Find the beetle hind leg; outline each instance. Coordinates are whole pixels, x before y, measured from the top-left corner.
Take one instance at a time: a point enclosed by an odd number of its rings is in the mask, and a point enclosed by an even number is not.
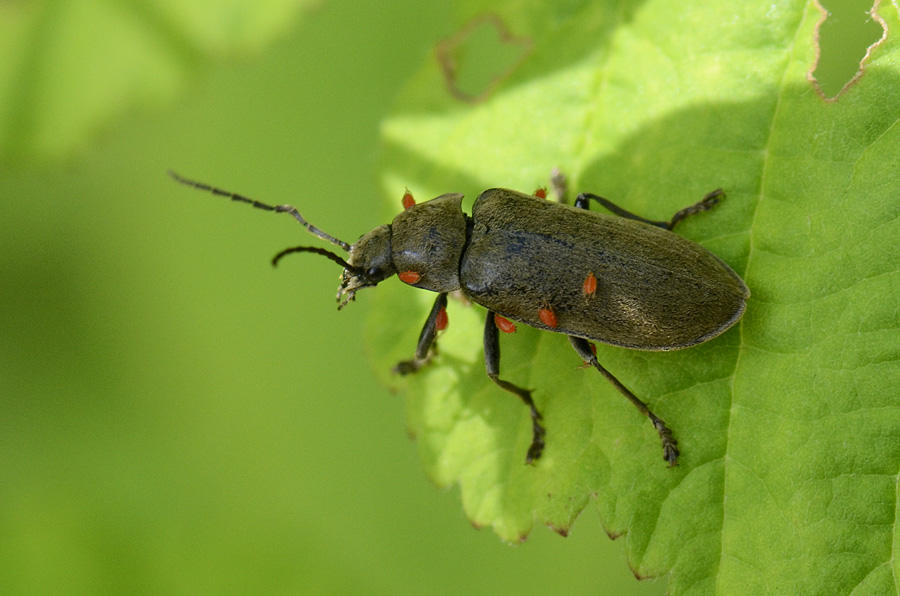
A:
[[[668,462],[670,467],[676,466],[678,457],[680,453],[677,447],[677,441],[664,421],[659,418],[649,409],[647,405],[636,396],[605,368],[599,363],[591,348],[590,343],[585,339],[574,336],[569,336],[569,340],[576,351],[583,360],[598,370],[614,387],[634,404],[642,414],[648,417],[656,430],[661,440],[664,454],[664,460]]]
[[[670,221],[657,221],[644,218],[622,208],[603,197],[590,193],[580,193],[576,199],[575,206],[584,209],[589,209],[589,202],[592,198],[609,211],[624,218],[638,221],[666,229],[671,230],[681,221],[688,217],[711,209],[724,198],[724,192],[721,188],[710,192],[698,202],[675,213]]]
[[[520,398],[529,409],[532,422],[532,440],[526,455],[526,463],[531,464],[540,458],[545,444],[544,440],[546,432],[541,422],[542,418],[531,396],[531,391],[518,386],[499,378],[499,362],[500,358],[499,331],[495,321],[495,313],[488,311],[486,319],[484,337],[484,350],[486,370],[490,379],[501,388],[514,394]]]

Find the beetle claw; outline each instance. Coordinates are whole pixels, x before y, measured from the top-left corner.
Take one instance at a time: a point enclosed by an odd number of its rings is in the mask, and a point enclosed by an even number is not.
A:
[[[526,457],[526,465],[536,465],[536,461],[540,459],[544,446],[542,439],[540,442],[533,442],[529,448]]]
[[[677,459],[680,453],[676,446],[673,444],[664,444],[664,460],[669,463],[668,468],[677,467],[678,463]]]

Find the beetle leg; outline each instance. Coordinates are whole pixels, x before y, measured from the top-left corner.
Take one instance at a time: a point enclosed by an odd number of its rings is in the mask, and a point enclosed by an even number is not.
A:
[[[432,347],[436,347],[435,340],[437,329],[436,321],[441,310],[445,308],[447,303],[447,293],[439,293],[425,323],[418,339],[417,346],[414,359],[399,362],[392,370],[395,373],[404,375],[416,372],[429,361],[433,352]]]
[[[648,417],[660,436],[664,453],[664,459],[668,462],[670,467],[676,466],[679,453],[677,446],[677,441],[673,436],[671,430],[666,426],[665,422],[652,413],[645,403],[638,398],[604,367],[600,365],[587,340],[576,336],[568,336],[572,345],[581,358],[600,372],[614,387],[634,404],[642,414]]]
[[[552,189],[558,203],[567,204],[567,199],[568,181],[566,177],[559,168],[554,167],[551,172],[550,183]]]
[[[576,199],[575,206],[584,209],[589,209],[589,199],[595,200],[608,210],[615,214],[625,218],[642,222],[669,230],[673,229],[677,223],[690,216],[711,209],[724,197],[723,189],[717,189],[707,194],[701,201],[677,212],[670,221],[657,221],[644,218],[626,210],[616,205],[607,199],[591,193],[580,193]]]
[[[488,311],[485,324],[484,343],[485,364],[489,378],[500,387],[518,396],[529,408],[532,421],[533,433],[532,441],[526,456],[526,463],[530,464],[540,458],[544,445],[545,430],[541,423],[542,416],[537,409],[531,396],[531,391],[524,389],[504,380],[499,379],[500,348],[499,341],[499,331],[495,321],[495,312]]]

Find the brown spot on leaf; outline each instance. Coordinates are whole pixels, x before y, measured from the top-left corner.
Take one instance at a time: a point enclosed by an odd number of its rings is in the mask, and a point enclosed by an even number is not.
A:
[[[453,35],[441,41],[436,47],[436,56],[443,73],[449,93],[459,100],[471,103],[478,103],[485,100],[522,62],[531,50],[532,42],[531,38],[515,36],[497,14],[486,13],[472,19]]]

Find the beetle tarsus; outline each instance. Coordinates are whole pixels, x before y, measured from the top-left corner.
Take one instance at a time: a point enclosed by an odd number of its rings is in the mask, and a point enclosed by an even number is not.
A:
[[[532,441],[526,455],[526,464],[533,464],[541,457],[545,442],[546,431],[541,422],[542,416],[538,410],[531,396],[531,391],[520,387],[507,381],[498,378],[496,373],[493,374],[489,372],[488,375],[493,382],[503,389],[518,396],[529,408],[532,422]],[[488,313],[491,318],[493,313]]]
[[[430,356],[422,359],[416,359],[401,361],[396,364],[392,369],[392,373],[402,375],[406,375],[415,373],[428,363],[430,360]]]
[[[526,457],[526,464],[531,465],[535,463],[541,456],[545,445],[544,439],[546,431],[539,421],[541,417],[540,413],[533,407],[531,408],[533,428],[533,435],[532,442],[528,450]]]
[[[723,189],[720,188],[708,193],[702,200],[695,204],[680,210],[675,214],[665,227],[669,230],[673,229],[677,223],[688,217],[711,209],[719,203],[725,197]]]
[[[680,453],[677,447],[677,441],[673,436],[671,430],[667,427],[666,423],[649,411],[648,416],[659,435],[662,442],[664,456],[664,460],[668,462],[670,467],[674,467],[678,465],[677,460]]]

